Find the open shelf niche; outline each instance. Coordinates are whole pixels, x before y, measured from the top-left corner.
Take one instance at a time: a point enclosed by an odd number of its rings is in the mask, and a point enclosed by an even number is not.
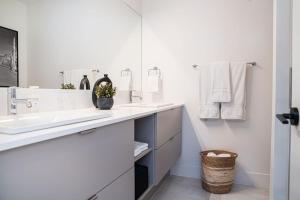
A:
[[[136,155],[135,160],[136,164],[142,165],[148,167],[148,183],[149,187],[146,191],[144,195],[143,195],[138,199],[142,199],[143,196],[153,187],[154,183],[154,160],[155,130],[155,115],[152,115],[138,119],[135,120],[135,135],[134,137],[135,141],[141,142],[143,143],[147,143],[149,148],[137,156]]]

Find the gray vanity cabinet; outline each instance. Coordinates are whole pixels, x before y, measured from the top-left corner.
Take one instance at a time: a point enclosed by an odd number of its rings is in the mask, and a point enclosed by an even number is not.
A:
[[[155,148],[155,184],[157,185],[174,165],[180,156],[181,152],[182,134],[181,135],[182,127],[182,112],[181,108],[174,109],[158,113],[157,112],[156,119],[156,125]]]
[[[115,200],[119,199],[117,195],[122,195],[124,200],[133,200],[132,196],[134,195],[133,185],[134,176],[132,171],[134,164],[134,122],[131,120],[72,135],[59,138],[3,152],[0,153],[0,200],[85,200],[100,191],[98,199],[109,200]],[[128,181],[128,185],[124,184]]]
[[[175,109],[169,110],[157,113],[156,120],[156,135],[155,148],[157,149],[167,142],[173,137],[179,133],[181,132],[182,126],[182,110],[181,108],[177,108]]]
[[[135,196],[134,195],[134,171],[132,168],[131,170],[117,179],[117,180],[100,192],[99,193],[95,199],[100,200],[134,200]]]
[[[156,175],[155,180],[156,184],[160,184],[159,183],[164,177],[167,174],[171,167],[173,167],[176,162],[180,156],[181,152],[181,147],[182,139],[181,134],[177,134],[177,135],[173,137],[173,138],[160,148],[156,150],[156,154],[155,177]]]

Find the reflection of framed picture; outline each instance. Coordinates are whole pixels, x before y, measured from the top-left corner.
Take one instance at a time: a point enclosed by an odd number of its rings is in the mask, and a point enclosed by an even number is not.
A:
[[[0,87],[20,86],[19,85],[19,78],[18,59],[18,33],[17,31],[6,28],[0,26]]]

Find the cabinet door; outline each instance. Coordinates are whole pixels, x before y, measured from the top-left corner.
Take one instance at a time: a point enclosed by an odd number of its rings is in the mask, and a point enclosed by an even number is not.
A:
[[[119,177],[134,166],[134,160],[133,155],[134,149],[134,125],[133,121],[128,121],[96,129],[88,134],[76,134],[47,141],[13,150],[0,153],[0,200],[85,200],[106,186],[110,184]]]
[[[159,183],[168,172],[171,168],[176,162],[180,156],[181,153],[182,133],[178,134],[157,150],[155,150],[155,185],[159,184]]]
[[[174,109],[158,113],[157,115],[156,122],[157,127],[156,128],[156,137],[155,148],[157,149],[177,134],[181,132],[182,126],[182,113],[181,108],[177,108],[175,109]]]
[[[123,175],[114,182],[99,193],[97,197],[98,197],[97,200],[134,200],[135,196],[134,189],[134,171],[132,168],[130,171]]]

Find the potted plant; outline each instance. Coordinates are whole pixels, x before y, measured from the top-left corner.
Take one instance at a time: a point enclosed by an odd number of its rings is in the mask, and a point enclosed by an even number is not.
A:
[[[61,84],[61,89],[71,90],[75,90],[76,89],[74,85],[71,83],[67,84]]]
[[[114,103],[113,96],[115,96],[116,92],[116,87],[113,87],[111,83],[107,83],[109,84],[103,84],[105,85],[100,84],[99,86],[96,86],[95,93],[97,97],[97,105],[99,109],[104,110],[110,110],[112,107]]]

